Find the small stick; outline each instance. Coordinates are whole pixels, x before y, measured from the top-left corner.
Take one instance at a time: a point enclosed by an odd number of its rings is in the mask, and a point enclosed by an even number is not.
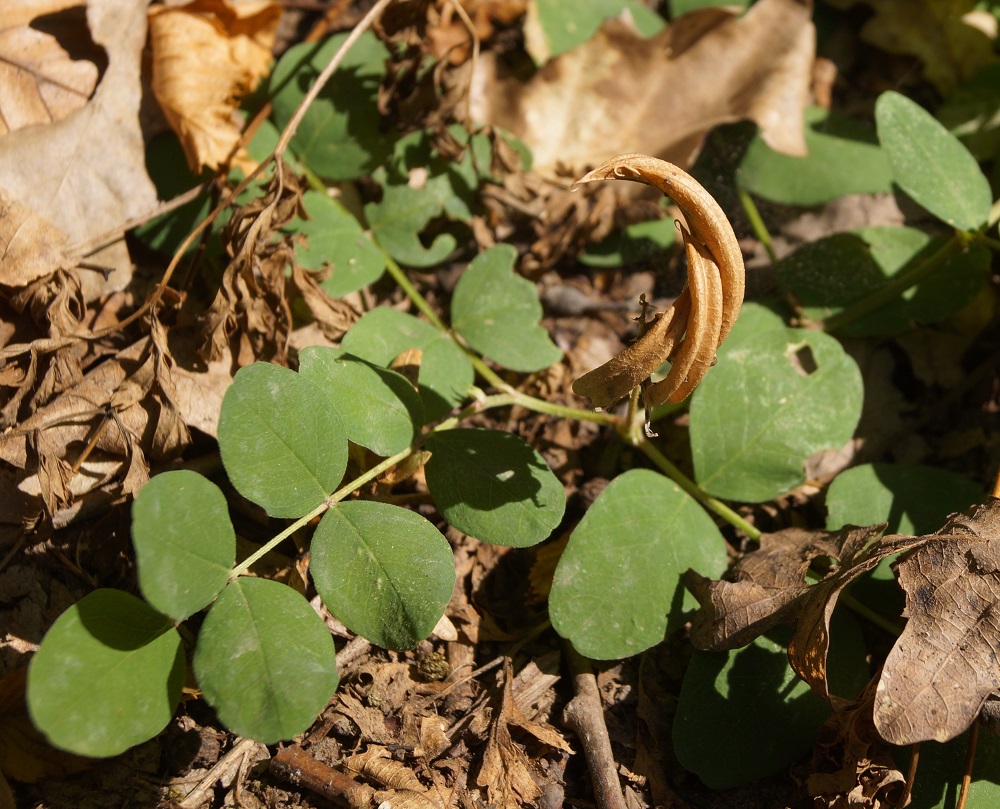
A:
[[[965,809],[967,801],[972,778],[973,769],[977,747],[979,728],[979,720],[972,723],[967,744],[967,751],[965,765],[961,785],[959,797],[956,805],[956,809]]]
[[[295,786],[303,787],[340,806],[350,807],[370,804],[375,790],[317,760],[298,746],[292,746],[281,749],[270,761],[269,770],[271,774]]]
[[[565,706],[562,717],[564,725],[575,733],[580,740],[591,776],[597,805],[601,809],[627,809],[620,785],[596,680],[588,660],[575,651],[566,643],[566,649],[574,676],[575,697]]]

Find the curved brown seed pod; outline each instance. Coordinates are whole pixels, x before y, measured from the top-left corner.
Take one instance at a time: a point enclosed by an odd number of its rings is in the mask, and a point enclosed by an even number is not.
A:
[[[692,235],[707,247],[719,270],[723,296],[723,312],[719,343],[725,339],[736,319],[743,301],[745,289],[745,270],[741,251],[729,221],[716,201],[695,179],[674,164],[645,155],[629,153],[621,155],[606,162],[581,178],[575,185],[606,179],[630,180],[651,185],[672,199],[683,212]]]
[[[665,379],[647,388],[644,394],[644,400],[648,408],[664,403],[677,403],[684,400],[702,380],[714,362],[720,338],[723,310],[723,298],[720,273],[708,249],[684,233],[688,264],[688,275],[692,301],[687,332]]]
[[[577,395],[588,397],[594,406],[600,408],[607,407],[624,397],[668,359],[684,333],[690,306],[690,291],[686,288],[669,309],[658,317],[649,329],[624,351],[603,365],[578,378],[573,384],[573,390]]]

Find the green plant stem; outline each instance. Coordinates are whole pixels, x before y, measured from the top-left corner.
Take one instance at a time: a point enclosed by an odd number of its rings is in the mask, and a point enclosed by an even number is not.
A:
[[[294,522],[262,546],[241,563],[233,568],[230,574],[230,582],[235,579],[291,535],[325,512],[329,507],[343,499],[403,460],[413,454],[413,448],[408,448],[385,459],[330,495],[320,504],[308,513]]]
[[[848,593],[841,593],[838,600],[857,614],[863,617],[892,635],[897,637],[901,634],[902,630],[900,626],[856,599]]]
[[[767,252],[772,262],[776,261],[776,254],[773,245],[773,241],[756,204],[751,195],[741,185],[737,184],[737,193],[752,230]]]
[[[984,246],[996,252],[1000,252],[1000,240],[994,239],[982,234],[975,234],[973,237],[973,242]]]
[[[748,536],[751,540],[758,541],[762,532],[725,504],[703,491],[675,465],[661,453],[659,449],[648,440],[643,439],[638,441],[630,440],[633,445],[646,455],[658,468],[686,492],[720,517]]]
[[[887,284],[848,306],[840,312],[825,318],[822,322],[825,331],[830,332],[838,330],[868,315],[895,300],[906,291],[933,273],[960,251],[964,250],[968,241],[968,236],[963,233],[957,233],[932,255],[912,268],[901,273]]]
[[[450,332],[447,327],[434,311],[427,301],[411,282],[405,272],[385,250],[379,246],[380,251],[385,261],[387,270],[400,287],[421,313],[437,328],[446,333]]]

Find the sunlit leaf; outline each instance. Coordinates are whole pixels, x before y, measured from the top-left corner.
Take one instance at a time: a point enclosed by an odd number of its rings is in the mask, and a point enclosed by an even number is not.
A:
[[[542,39],[541,43],[536,44],[529,38],[528,49],[537,62],[542,63],[547,59],[565,52],[589,40],[606,19],[628,13],[639,33],[644,36],[653,36],[665,27],[665,21],[648,7],[637,0],[579,0],[571,5],[557,0],[535,0],[533,5]]]
[[[185,662],[181,639],[170,620],[136,597],[118,590],[104,589],[93,591],[63,613],[46,634],[31,662],[27,682],[27,701],[32,720],[54,746],[85,756],[102,757],[114,756],[158,734],[169,722],[179,699],[184,680]]]
[[[696,608],[698,603],[685,589],[680,579],[688,567],[720,576],[727,564],[725,543],[716,526],[697,502],[662,475],[646,470],[631,470],[619,476],[603,491],[574,530],[556,570],[548,604],[553,627],[583,655],[598,659],[614,659],[634,655],[662,641],[666,634],[684,625],[684,611]]]
[[[341,416],[348,439],[381,455],[389,456],[409,447],[423,422],[423,408],[416,390],[406,378],[395,372],[349,354],[342,350],[323,346],[310,346],[300,351],[300,373],[326,394]]]
[[[847,194],[872,193],[890,191],[892,175],[888,160],[871,128],[837,114],[814,107],[805,111],[805,136],[808,153],[806,157],[796,157],[775,151],[768,147],[759,135],[751,142],[740,165],[738,177],[742,187],[759,197],[788,205],[813,206]]]
[[[300,517],[321,503],[340,483],[347,466],[347,441],[340,415],[331,405],[328,397],[306,378],[280,366],[259,362],[240,369],[224,397],[219,418],[218,440],[223,463],[230,480],[241,494],[265,508],[268,513],[277,517]]]
[[[695,392],[690,408],[690,433],[696,480],[706,491],[718,497],[751,502],[764,502],[791,490],[804,481],[803,462],[820,449],[839,448],[850,439],[861,413],[863,385],[857,365],[834,338],[820,333],[796,329],[766,331],[732,344],[720,357],[719,362]]]
[[[433,525],[415,512],[385,503],[358,500],[338,503],[324,515],[313,537],[310,568],[318,591],[329,609],[350,629],[381,647],[389,649],[409,649],[428,636],[443,613],[451,596],[455,580],[453,553],[447,541]]]
[[[242,577],[226,587],[209,612],[199,634],[193,664],[199,686],[226,726],[236,733],[268,744],[291,738],[307,729],[337,688],[338,678],[333,640],[324,623],[303,596],[291,588],[271,580]]]
[[[132,506],[132,534],[136,555],[140,588],[147,601],[154,607],[177,621],[183,620],[208,605],[226,585],[236,555],[236,539],[224,493],[213,483],[193,471],[177,470],[155,476],[143,487]]]
[[[992,202],[989,184],[974,158],[960,141],[918,104],[893,90],[882,94],[876,102],[875,113],[879,138],[891,164],[895,182],[916,202],[939,219],[959,229],[974,230],[986,223]]]
[[[546,330],[538,324],[543,312],[535,285],[515,273],[516,249],[509,245],[498,245],[479,254],[463,273],[454,291],[451,307],[452,327],[480,354],[511,370],[529,372],[541,370],[557,362],[563,353],[552,343]]]
[[[292,226],[296,235],[296,261],[308,270],[324,270],[330,274],[321,281],[321,286],[331,297],[338,298],[376,281],[384,272],[385,262],[382,254],[366,235],[355,217],[336,201],[319,192],[307,191],[301,200],[309,218],[295,220]]]
[[[344,351],[382,366],[386,366],[408,349],[420,350],[418,385],[427,421],[439,418],[464,401],[474,377],[471,361],[449,336],[431,325],[412,316],[387,307],[379,307],[367,313],[347,332],[340,346]]]

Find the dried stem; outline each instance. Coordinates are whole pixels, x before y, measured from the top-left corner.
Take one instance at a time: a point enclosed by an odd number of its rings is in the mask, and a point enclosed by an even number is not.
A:
[[[626,809],[625,803],[612,750],[596,680],[589,661],[578,653],[567,643],[565,647],[574,675],[575,696],[565,707],[562,718],[564,725],[575,733],[580,740],[592,779],[596,801],[599,809]]]

